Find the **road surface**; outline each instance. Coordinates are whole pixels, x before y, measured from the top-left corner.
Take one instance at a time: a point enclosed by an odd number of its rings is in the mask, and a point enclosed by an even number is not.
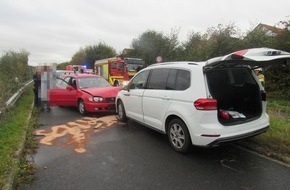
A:
[[[114,115],[91,115],[87,117],[83,117],[73,108],[54,107],[50,113],[44,112],[40,114],[39,127],[36,131],[39,147],[34,157],[34,161],[37,168],[36,174],[37,178],[34,182],[21,188],[25,190],[94,190],[98,189],[102,190],[141,189],[147,190],[154,189],[164,189],[168,190],[191,189],[213,190],[218,189],[228,190],[237,189],[283,190],[290,188],[290,168],[286,166],[231,145],[211,149],[195,148],[188,154],[184,155],[176,152],[171,148],[165,135],[158,133],[135,122],[131,121],[126,124],[118,122]]]

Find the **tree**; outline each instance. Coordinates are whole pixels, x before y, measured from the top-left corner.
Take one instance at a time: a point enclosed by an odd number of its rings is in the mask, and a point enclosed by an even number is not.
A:
[[[98,45],[90,46],[88,46],[84,49],[86,57],[85,62],[85,64],[89,66],[89,68],[94,69],[94,64],[96,60],[108,58],[117,56],[116,55],[116,50],[109,46],[103,43],[99,43]]]
[[[0,63],[0,72],[3,77],[7,77],[10,80],[15,80],[13,79],[17,76],[18,77],[20,81],[28,80],[30,76],[29,75],[28,58],[29,54],[27,51],[23,50],[19,51],[21,52],[10,51],[6,52],[2,57]]]
[[[225,26],[221,25],[220,23],[217,27],[213,27],[208,29],[207,33],[208,39],[208,43],[207,43],[209,50],[209,54],[207,58],[207,59],[219,56],[222,56],[240,49],[239,46],[239,41],[238,34],[236,28],[234,24],[229,24]]]
[[[224,26],[220,23],[217,27],[213,27],[209,28],[205,34],[202,34],[198,32],[193,32],[188,36],[188,40],[183,44],[184,51],[184,55],[185,59],[189,60],[198,61],[204,61],[211,58],[224,55],[232,52],[238,50],[241,45],[241,40],[235,36],[239,36],[238,35],[234,25],[231,24]]]
[[[74,54],[71,61],[70,62],[71,65],[79,65],[85,61],[86,57],[86,53],[84,49],[82,48],[80,48],[79,51]]]
[[[55,69],[60,70],[66,70],[66,66],[72,64],[69,62],[62,62],[64,63],[57,64],[57,68]]]
[[[84,48],[80,48],[80,50],[73,55],[71,62],[70,60],[70,64],[75,65],[86,65],[88,69],[93,69],[94,71],[94,64],[96,60],[108,58],[116,56],[116,50],[113,48],[109,46],[104,43],[99,43],[99,44],[91,46],[87,46]]]
[[[207,42],[206,35],[202,35],[201,33],[197,32],[192,32],[192,33],[188,35],[188,39],[183,45],[183,50],[184,48],[183,54],[183,58],[181,58],[182,60],[201,61],[206,59],[207,56],[208,58],[207,51],[203,50],[206,49],[207,45],[206,46]]]
[[[266,89],[269,93],[269,95],[278,98],[282,98],[288,100],[290,100],[290,66],[289,64],[287,65],[274,65],[270,67],[265,70],[266,82]],[[290,52],[290,33],[289,29],[290,25],[290,20],[288,21],[280,21],[280,22],[284,27],[282,32],[272,38],[272,40],[268,42],[267,47],[271,47],[277,49],[285,51]]]
[[[132,56],[136,57],[141,58],[148,64],[151,64],[156,62],[156,57],[158,56],[162,56],[164,62],[165,61],[172,61],[177,59],[177,53],[179,41],[178,40],[178,31],[174,31],[173,29],[169,35],[166,35],[161,32],[158,32],[154,30],[149,30],[141,34],[137,39],[133,39],[131,46],[134,49],[124,56]]]
[[[17,90],[18,86],[18,82],[16,82],[16,76],[20,84],[21,83],[24,82],[30,79],[31,74],[30,71],[28,64],[28,59],[29,53],[24,50],[19,51],[21,52],[10,51],[6,52],[0,59],[0,104],[15,91]]]
[[[266,32],[261,28],[256,28],[255,30],[249,31],[246,35],[246,36],[243,41],[245,47],[249,48],[253,48],[268,47],[270,42],[272,41],[270,40],[274,38],[270,36],[267,36]]]
[[[286,21],[282,21],[278,22],[283,26],[283,32],[282,32],[276,36],[276,40],[274,41],[273,46],[274,47],[278,49],[283,50],[289,52],[290,52],[290,20]]]
[[[280,24],[284,26],[284,31],[276,36],[269,36],[260,28],[254,30],[248,31],[246,37],[242,38],[235,25],[231,23],[227,25],[218,24],[216,27],[211,27],[207,29],[206,33],[192,32],[184,43],[180,43],[178,39],[179,30],[172,30],[171,33],[167,34],[153,30],[147,30],[138,37],[132,40],[131,49],[123,52],[122,56],[127,57],[134,57],[141,58],[148,64],[156,63],[156,56],[162,56],[163,62],[168,61],[182,60],[193,61],[204,61],[217,56],[222,56],[235,51],[243,49],[263,47],[269,47],[290,52],[290,34],[289,30],[290,26],[290,21],[281,21]],[[94,68],[93,65],[95,60],[116,56],[116,51],[112,48],[103,43],[99,43],[98,45],[82,47],[77,53],[75,53],[70,63],[73,64],[87,64],[89,68]],[[289,66],[284,66],[282,67],[273,69],[273,72],[269,69],[265,71],[266,83],[266,90],[278,92],[281,94],[290,94],[289,90],[286,92],[278,88],[289,89],[289,70]]]

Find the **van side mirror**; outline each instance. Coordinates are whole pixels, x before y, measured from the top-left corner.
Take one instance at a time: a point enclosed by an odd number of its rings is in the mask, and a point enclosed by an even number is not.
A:
[[[124,86],[123,86],[122,90],[125,90],[129,92],[130,89],[128,85]]]

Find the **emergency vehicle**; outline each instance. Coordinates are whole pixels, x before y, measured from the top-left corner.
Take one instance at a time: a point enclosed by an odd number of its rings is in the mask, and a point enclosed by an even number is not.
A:
[[[144,67],[145,63],[142,59],[136,58],[129,58],[115,57],[111,57],[113,58],[108,58],[100,60],[96,60],[94,65],[95,65],[95,73],[105,78],[110,84],[115,86],[124,85],[140,70]]]
[[[86,71],[87,70],[85,65],[67,65],[66,68],[67,71],[74,71],[80,73],[85,73]]]

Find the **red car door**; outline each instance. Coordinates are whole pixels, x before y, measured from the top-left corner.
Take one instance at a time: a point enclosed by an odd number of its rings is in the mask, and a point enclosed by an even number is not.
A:
[[[56,83],[56,87],[54,89],[50,89],[49,91],[50,105],[53,106],[76,106],[77,104],[76,96],[77,92],[77,90],[76,81],[74,77],[67,77],[63,79],[57,79]]]

